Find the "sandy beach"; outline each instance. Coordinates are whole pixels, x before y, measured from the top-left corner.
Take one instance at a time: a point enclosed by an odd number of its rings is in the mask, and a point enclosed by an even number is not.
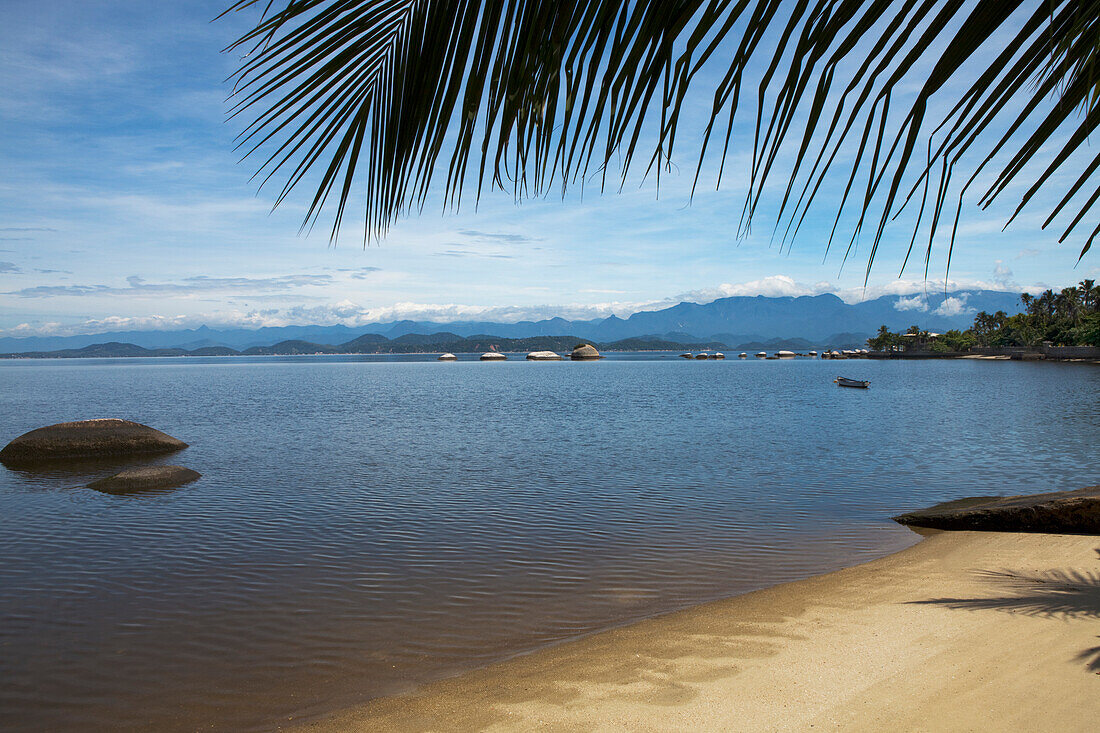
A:
[[[1095,731],[1100,717],[1100,536],[949,532],[932,534],[912,548],[871,563],[670,614],[544,650],[425,687],[408,696],[383,699],[304,726],[312,731],[619,730],[645,731],[895,730],[964,731]]]

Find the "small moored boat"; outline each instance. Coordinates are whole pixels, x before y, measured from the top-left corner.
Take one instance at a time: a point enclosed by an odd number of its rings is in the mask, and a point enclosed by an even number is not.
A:
[[[841,387],[860,388],[865,389],[869,387],[869,381],[865,380],[859,380],[843,377],[838,377],[833,381]]]

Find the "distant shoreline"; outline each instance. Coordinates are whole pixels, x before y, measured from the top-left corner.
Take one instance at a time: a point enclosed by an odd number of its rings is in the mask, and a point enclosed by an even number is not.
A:
[[[226,348],[217,350],[147,349],[131,344],[118,344],[125,349],[100,349],[113,344],[95,344],[83,349],[0,354],[0,360],[44,360],[192,358],[358,356],[428,356],[449,353],[475,356],[492,350],[502,354],[521,356],[532,351],[544,350],[536,346],[510,350],[487,348],[466,349],[452,348],[394,351],[345,351],[335,350],[309,351],[297,349],[278,350],[279,345],[241,351]],[[1051,353],[1029,352],[1020,354],[1018,350],[1002,350],[997,353],[946,352],[907,352],[893,353],[869,352],[858,357],[844,357],[850,359],[917,361],[922,360],[997,360],[1047,361],[1081,363],[1100,363],[1100,347],[1055,347]],[[661,345],[654,348],[614,348],[614,344],[597,346],[602,353],[635,353],[678,354],[688,352],[711,352],[728,350],[727,359],[738,361],[736,352],[742,347],[728,347],[720,345]],[[572,348],[545,348],[567,355]],[[799,356],[804,359],[816,357]]]
[[[724,343],[712,342],[682,344],[656,339],[634,338],[602,343],[571,336],[536,337],[513,339],[491,336],[455,337],[451,334],[435,334],[427,336],[412,334],[392,340],[376,334],[366,334],[346,343],[334,345],[295,340],[283,341],[270,346],[257,346],[239,350],[224,346],[210,346],[193,349],[175,348],[148,349],[131,343],[117,342],[98,343],[77,349],[2,353],[0,358],[17,359],[97,358],[247,356],[382,355],[417,355],[451,353],[476,354],[490,352],[522,354],[534,351],[551,351],[568,354],[579,344],[592,344],[602,351],[615,352],[633,352],[714,351],[728,348]],[[451,336],[450,340],[431,340],[440,336]]]

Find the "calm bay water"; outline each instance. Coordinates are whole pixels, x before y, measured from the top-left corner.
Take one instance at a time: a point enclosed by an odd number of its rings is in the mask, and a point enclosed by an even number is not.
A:
[[[192,444],[182,453],[145,462],[183,464],[204,474],[198,482],[169,492],[114,497],[83,488],[91,479],[118,471],[118,465],[40,472],[0,470],[0,704],[5,728],[21,730],[265,730],[282,721],[301,719],[612,625],[860,562],[912,544],[917,537],[888,521],[890,515],[958,496],[1068,489],[1099,483],[1100,369],[1088,365],[955,361],[903,362],[740,361],[696,362],[651,354],[614,356],[598,363],[442,363],[409,357],[350,357],[0,361],[0,444],[43,424],[95,417],[122,417],[152,425]],[[837,389],[836,374],[872,380],[870,391]]]

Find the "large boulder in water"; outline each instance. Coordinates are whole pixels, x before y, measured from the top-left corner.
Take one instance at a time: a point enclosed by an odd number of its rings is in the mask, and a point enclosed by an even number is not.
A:
[[[181,466],[169,465],[165,466],[152,466],[126,470],[112,476],[89,483],[89,488],[109,493],[126,493],[146,490],[174,488],[196,480],[201,477],[199,473]]]
[[[98,458],[169,453],[188,447],[186,443],[153,428],[132,421],[110,418],[61,423],[33,430],[16,438],[0,451],[0,462],[11,465],[28,465],[61,460]]]
[[[894,520],[905,525],[937,529],[1078,534],[1100,534],[1100,485],[1072,491],[1005,497],[978,497],[943,503],[930,508],[897,516]]]
[[[601,358],[600,354],[593,345],[585,343],[577,345],[572,351],[570,357],[573,360],[593,360]]]

